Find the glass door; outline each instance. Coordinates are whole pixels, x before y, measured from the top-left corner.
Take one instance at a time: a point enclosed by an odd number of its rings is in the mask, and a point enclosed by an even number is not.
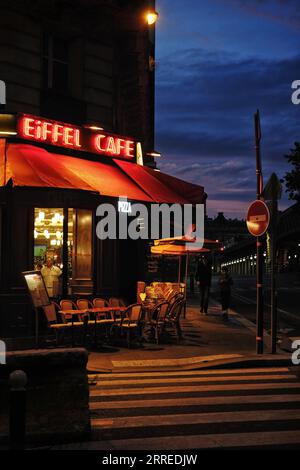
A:
[[[92,265],[93,258],[92,251],[92,211],[84,209],[42,208],[34,208],[34,269],[42,272],[45,281],[49,296],[53,298],[57,298],[67,294],[90,294],[93,292]]]

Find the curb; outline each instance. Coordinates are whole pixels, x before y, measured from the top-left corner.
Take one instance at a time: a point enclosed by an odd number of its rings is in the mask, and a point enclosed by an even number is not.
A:
[[[170,359],[136,360],[120,361],[115,361],[116,365],[109,368],[101,367],[94,369],[88,367],[88,374],[130,373],[149,372],[175,371],[207,369],[219,369],[257,367],[272,367],[276,366],[281,367],[289,367],[293,366],[291,359],[291,355],[283,352],[276,355],[268,354],[260,355],[248,354],[250,355],[230,354],[186,357]],[[256,333],[256,326],[250,321],[245,318],[235,311],[230,309],[229,314],[245,328],[249,330],[255,335]],[[270,347],[271,339],[270,335],[265,330],[264,334],[266,346]],[[220,304],[213,298],[211,298],[211,305],[215,306]]]
[[[187,370],[214,369],[228,369],[260,367],[293,367],[291,359],[291,355],[287,354],[274,355],[268,354],[270,355],[263,355],[257,356],[255,355],[226,358],[221,355],[218,359],[215,355],[213,360],[209,355],[198,360],[198,362],[188,363],[164,365],[151,365],[147,366],[144,364],[139,367],[114,367],[110,369],[100,368],[97,370],[88,369],[88,374],[95,374],[126,373],[130,372],[134,373],[143,372],[153,372],[172,371],[176,370],[180,371]]]

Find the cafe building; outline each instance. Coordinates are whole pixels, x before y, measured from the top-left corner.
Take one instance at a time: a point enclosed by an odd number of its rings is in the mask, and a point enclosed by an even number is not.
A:
[[[41,268],[48,256],[62,271],[56,293],[59,297],[99,296],[107,298],[115,294],[135,301],[137,280],[144,280],[150,265],[147,261],[149,242],[138,240],[100,240],[96,235],[97,216],[96,210],[100,203],[109,202],[120,212],[127,212],[130,220],[130,204],[141,202],[149,206],[154,203],[196,204],[206,201],[203,187],[190,184],[157,171],[154,134],[155,46],[155,22],[147,20],[147,12],[155,10],[155,0],[76,0],[68,2],[56,0],[30,2],[6,2],[0,16],[0,81],[6,85],[6,101],[0,103],[0,250],[0,337],[24,337],[32,334],[34,323],[32,308],[21,272]]]
[[[1,280],[0,304],[2,336],[28,335],[32,327],[32,309],[21,273],[27,270],[40,270],[49,257],[63,272],[55,296],[70,298],[119,295],[131,301],[135,300],[137,281],[146,277],[149,242],[142,240],[99,239],[96,235],[97,216],[96,211],[99,204],[108,202],[114,205],[116,212],[126,212],[130,220],[130,205],[140,201],[148,206],[155,203],[178,204],[193,204],[204,203],[205,197],[203,187],[189,183],[143,165],[141,143],[132,138],[108,133],[93,126],[83,127],[25,114],[1,114],[0,162]]]

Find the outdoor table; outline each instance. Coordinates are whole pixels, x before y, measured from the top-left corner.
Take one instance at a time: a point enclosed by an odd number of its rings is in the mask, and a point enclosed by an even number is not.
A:
[[[88,310],[84,309],[80,309],[82,310],[76,309],[70,309],[68,310],[59,310],[59,313],[68,316],[68,314],[71,318],[72,330],[72,347],[74,347],[74,317],[75,315],[86,314]]]
[[[107,306],[107,307],[92,308],[88,308],[86,311],[86,312],[95,314],[95,321],[94,338],[95,346],[97,343],[97,314],[115,312],[119,311],[122,312],[126,310],[128,308],[126,307],[111,307]],[[115,322],[115,317],[114,320]]]

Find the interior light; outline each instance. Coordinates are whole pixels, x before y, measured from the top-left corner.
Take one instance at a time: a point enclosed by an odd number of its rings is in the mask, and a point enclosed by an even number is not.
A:
[[[57,239],[61,239],[62,235],[63,234],[59,231],[57,231],[56,234]]]
[[[54,246],[57,244],[56,240],[54,239],[53,238],[50,242],[51,245]]]
[[[45,212],[41,211],[40,210],[38,218],[41,222],[42,221],[45,219]]]
[[[49,231],[48,230],[44,230],[44,234],[45,238],[49,239],[50,237]]]

